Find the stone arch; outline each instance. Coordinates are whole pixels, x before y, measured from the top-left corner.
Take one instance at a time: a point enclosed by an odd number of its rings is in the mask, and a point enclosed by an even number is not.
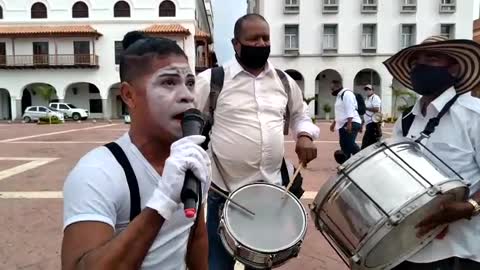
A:
[[[354,84],[354,91],[356,91],[364,95],[364,91],[363,89],[366,84],[370,84],[373,86],[375,93],[381,97],[382,95],[381,82],[381,78],[379,74],[376,70],[370,68],[366,68],[361,70],[355,75],[353,86]]]
[[[87,82],[76,82],[68,85],[65,89],[64,102],[73,104],[76,107],[88,110],[91,118],[99,118],[103,117],[104,107],[103,109],[102,99],[99,88],[95,84]]]
[[[50,102],[58,101],[57,91],[54,86],[50,84],[41,82],[39,83],[31,83],[22,88],[22,114],[27,106],[48,106]]]
[[[2,88],[0,88],[0,120],[11,120],[12,118],[11,101],[11,97],[10,93],[8,89]]]
[[[293,69],[288,69],[284,71],[296,82],[302,91],[302,93],[304,93],[305,85],[304,78],[302,74],[298,71]]]
[[[331,84],[333,80],[343,81],[341,74],[337,71],[333,69],[326,69],[321,72],[316,76],[315,83],[315,96],[316,98],[315,115],[321,118],[330,118],[334,116],[334,111],[335,97],[331,95]],[[330,112],[327,114],[325,107],[330,107]]]
[[[120,82],[116,83],[115,83],[109,87],[108,96],[108,105],[111,112],[111,118],[122,118],[123,116],[128,114],[128,108],[121,98],[120,93]]]

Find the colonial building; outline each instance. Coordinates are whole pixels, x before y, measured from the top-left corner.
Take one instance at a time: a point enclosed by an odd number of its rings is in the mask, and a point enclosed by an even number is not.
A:
[[[122,51],[121,41],[127,31],[138,30],[153,36],[161,36],[175,40],[186,52],[192,69],[200,71],[214,64],[212,41],[213,26],[211,0],[15,0],[0,0],[0,119],[20,119],[25,108],[32,105],[46,105],[51,101],[67,102],[90,111],[92,117],[109,119],[119,117],[127,113],[125,106],[120,98],[118,89],[119,77],[118,71],[119,57]]]
[[[334,100],[330,93],[330,82],[335,79],[341,79],[346,87],[362,92],[363,84],[372,84],[383,101],[383,113],[390,115],[396,114],[403,99],[398,99],[396,95],[402,87],[394,81],[382,63],[386,59],[403,48],[420,42],[429,36],[441,34],[453,38],[472,38],[472,21],[479,16],[479,0],[321,0],[317,1],[305,0],[248,0],[248,12],[261,13],[270,23],[272,52],[270,59],[277,67],[287,71],[298,83],[304,92],[306,98],[317,97],[316,102],[311,103],[310,112],[323,118],[325,104],[333,105]]]

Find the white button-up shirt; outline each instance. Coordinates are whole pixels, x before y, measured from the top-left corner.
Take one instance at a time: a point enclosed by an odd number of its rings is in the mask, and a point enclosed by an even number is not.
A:
[[[361,124],[362,122],[357,110],[358,106],[355,95],[352,90],[345,88],[340,91],[336,97],[335,108],[335,119],[336,125],[335,127],[337,131],[344,126],[348,122],[348,118],[353,118],[352,122],[360,123]]]
[[[449,110],[441,119],[439,124],[429,138],[421,141],[430,149],[471,184],[470,188],[471,194],[480,190],[480,99],[472,97],[469,92],[459,97]],[[449,225],[448,234],[442,239],[436,239],[409,259],[409,261],[420,263],[436,261],[454,256],[469,259],[480,262],[480,215],[468,220],[460,220]],[[455,90],[451,88],[445,92],[427,106],[426,116],[422,116],[420,100],[418,100],[411,112],[416,116],[407,136],[414,139],[418,138],[430,119],[436,116],[449,100],[455,96]],[[398,119],[394,129],[394,136],[402,136],[401,119]]]
[[[379,96],[375,94],[370,95],[372,96],[366,98],[365,104],[366,108],[381,108],[381,100]],[[365,123],[366,125],[373,122],[373,120],[372,118],[374,114],[375,113],[367,110],[365,113]]]
[[[268,63],[264,71],[256,77],[244,70],[240,64],[235,59],[224,66],[225,76],[223,88],[218,98],[214,116],[214,123],[210,137],[209,153],[213,162],[212,148],[219,164],[212,162],[212,180],[217,186],[228,191],[232,191],[240,187],[260,180],[275,184],[281,184],[281,175],[280,170],[282,159],[284,155],[284,118],[288,97],[281,81],[272,65]],[[314,140],[319,137],[319,129],[312,121],[307,112],[307,107],[303,100],[301,91],[293,79],[287,76],[291,89],[290,126],[295,139],[301,131],[310,134]],[[209,101],[211,70],[207,70],[197,76],[196,87],[196,98],[197,108],[206,112],[209,112]]]

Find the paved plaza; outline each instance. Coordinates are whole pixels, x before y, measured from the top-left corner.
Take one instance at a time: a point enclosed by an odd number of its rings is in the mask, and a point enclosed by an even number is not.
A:
[[[0,250],[0,270],[21,269],[30,270],[37,269],[53,270],[60,269],[60,250],[62,231],[62,188],[65,177],[81,156],[93,148],[116,139],[129,129],[123,122],[101,122],[86,121],[82,123],[71,122],[61,125],[11,124],[4,122],[0,123],[0,238],[2,242]],[[336,135],[328,130],[329,123],[323,122],[319,124],[321,131],[321,139],[315,142],[318,147],[318,158],[310,163],[303,172],[305,193],[303,202],[307,206],[324,183],[335,171],[336,164],[332,158],[334,152],[338,147]],[[327,270],[346,270],[347,268],[317,230],[309,217],[308,232],[299,257],[291,260],[284,266],[278,269]],[[294,150],[295,142],[290,138],[286,138],[286,154],[288,159],[298,162]],[[386,136],[390,135],[391,127],[384,129]]]

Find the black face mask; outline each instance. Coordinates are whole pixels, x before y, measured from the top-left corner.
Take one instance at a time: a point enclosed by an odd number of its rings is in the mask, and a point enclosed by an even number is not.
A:
[[[237,60],[244,66],[248,68],[257,69],[264,67],[269,57],[270,53],[270,46],[259,47],[244,45],[240,43],[241,49],[240,56],[236,55]]]
[[[449,88],[455,84],[456,78],[451,75],[446,67],[436,67],[428,65],[421,64],[417,64],[411,71],[410,76],[414,91],[421,95],[432,95],[436,94],[441,93]]]
[[[338,94],[342,89],[336,89],[338,90],[334,90],[331,92],[332,96],[337,96]]]

